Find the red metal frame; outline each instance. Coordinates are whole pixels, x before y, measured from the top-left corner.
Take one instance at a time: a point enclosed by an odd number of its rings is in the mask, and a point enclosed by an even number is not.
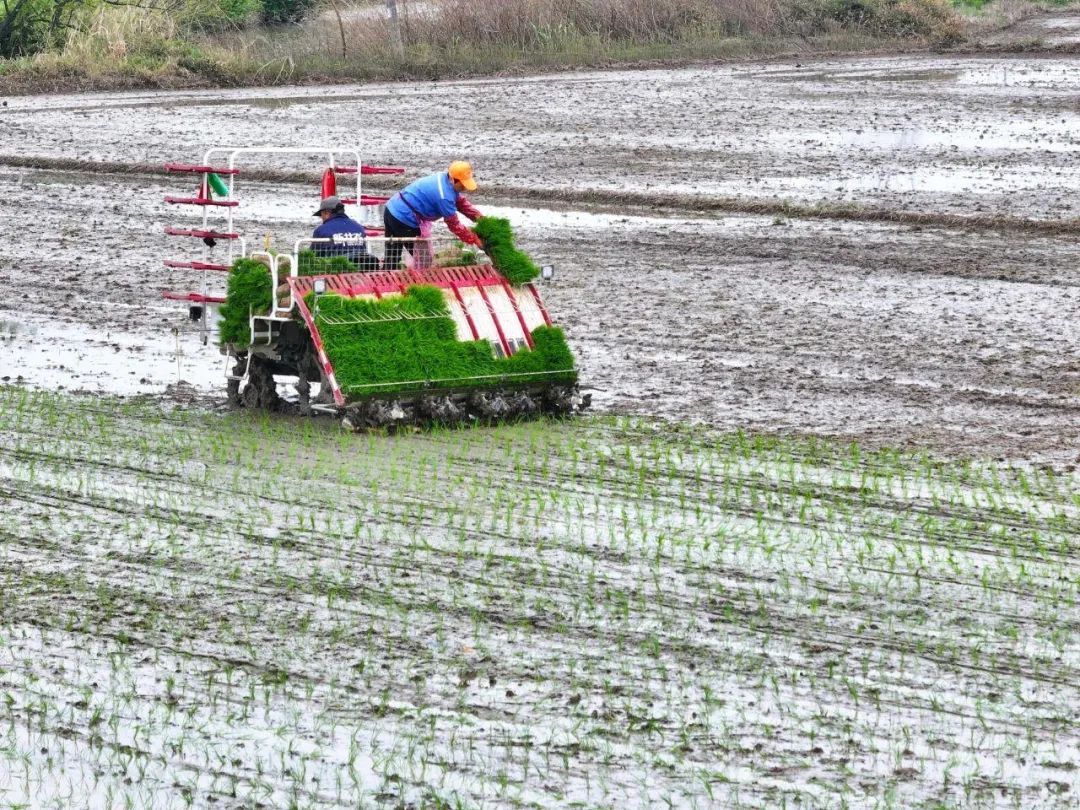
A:
[[[289,280],[299,298],[312,291],[315,277],[326,279],[327,291],[348,297],[391,293],[398,293],[404,288],[414,284],[423,284],[451,290],[455,285],[466,287],[501,286],[506,280],[489,266],[480,266],[429,268],[414,270],[385,271],[315,276],[300,276]]]
[[[366,206],[370,206],[383,204],[390,200],[390,196],[361,195],[360,204]],[[341,198],[340,203],[352,205],[357,203],[356,198]]]
[[[501,323],[486,291],[485,286],[479,286],[478,288],[487,308],[490,313],[498,335],[505,357],[510,357],[512,353]]]
[[[219,232],[206,230],[196,230],[184,229],[167,226],[165,230],[166,235],[203,238],[224,239],[234,240],[240,238],[240,234],[236,233]]]
[[[231,266],[195,261],[164,260],[163,264],[167,267],[174,268],[185,268],[199,270],[209,270],[227,272],[231,270]]]
[[[526,341],[530,349],[534,349],[534,344],[533,340],[515,296],[508,282],[504,280],[502,285],[508,298],[512,304]]]
[[[469,311],[461,294],[458,283],[452,282],[449,288],[453,291],[458,302],[462,309],[474,340],[479,340],[479,334],[474,321]]]
[[[184,204],[208,206],[231,207],[238,207],[239,201],[229,200],[222,201],[204,198],[193,197],[189,198],[173,197],[165,197],[164,201],[169,204]]]
[[[405,173],[405,167],[376,166],[361,164],[361,175],[400,175]],[[355,166],[343,166],[334,168],[335,173],[344,174],[355,174],[357,170]]]
[[[240,170],[235,168],[220,168],[208,166],[173,163],[166,163],[165,166],[166,171],[173,172],[200,173],[212,173],[220,175],[236,175],[240,173]]]
[[[522,285],[530,291],[541,313],[545,323],[548,327],[552,325],[552,321],[535,285],[531,283]]]
[[[221,296],[211,296],[200,293],[192,292],[186,293],[166,290],[161,292],[161,297],[168,300],[185,301],[196,303],[202,303],[221,304],[226,302],[226,298]]]
[[[301,315],[307,326],[325,376],[330,384],[335,404],[339,406],[345,405],[345,399],[338,383],[331,364],[326,353],[322,339],[311,312],[307,306],[303,296],[299,292],[300,286],[298,282],[308,277],[289,277],[288,282],[292,291],[293,298]]]
[[[530,347],[534,345],[522,314],[505,278],[487,265],[339,274],[319,276],[300,276],[287,278],[293,298],[312,338],[323,372],[330,384],[335,403],[339,406],[345,405],[345,398],[338,384],[313,315],[304,297],[313,291],[315,279],[324,279],[326,290],[347,297],[371,295],[380,300],[385,294],[404,294],[410,285],[425,284],[452,291],[461,306],[474,339],[479,339],[479,332],[460,292],[460,286],[477,287],[492,318],[505,356],[511,356],[511,350],[500,320],[486,291],[487,287],[498,286],[504,288],[515,307],[523,332]]]
[[[479,340],[479,331],[460,294],[459,287],[477,287],[491,316],[506,357],[512,353],[501,322],[484,288],[494,286],[507,287],[506,279],[489,266],[479,265],[396,271],[385,271],[317,276],[301,276],[288,279],[295,301],[301,301],[313,290],[315,278],[324,278],[327,291],[347,297],[371,295],[380,300],[385,294],[403,294],[409,285],[422,284],[452,291],[461,305],[474,338]],[[512,293],[508,294],[516,309],[527,343],[532,347],[533,341]]]

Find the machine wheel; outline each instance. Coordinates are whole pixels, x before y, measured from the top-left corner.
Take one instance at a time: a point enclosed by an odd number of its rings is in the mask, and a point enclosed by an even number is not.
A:
[[[248,370],[248,382],[240,396],[241,401],[244,407],[275,411],[280,408],[281,402],[269,363],[256,355],[251,358]]]
[[[236,361],[231,371],[231,375],[237,379],[228,379],[226,388],[227,398],[227,404],[231,407],[240,407],[242,404],[240,398],[240,377],[244,374],[246,367],[246,355],[235,355]]]

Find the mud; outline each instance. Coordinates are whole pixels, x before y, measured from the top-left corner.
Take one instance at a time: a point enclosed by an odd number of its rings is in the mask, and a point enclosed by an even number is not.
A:
[[[198,290],[202,276],[160,264],[186,252],[163,228],[197,221],[159,202],[189,180],[0,165],[0,501],[7,517],[0,550],[1,805],[114,807],[489,807],[1074,807],[1077,789],[1077,449],[1080,438],[1080,242],[1046,205],[1076,192],[1065,90],[1032,84],[1023,103],[1053,138],[1027,142],[1024,128],[988,129],[994,159],[933,134],[898,143],[868,132],[851,160],[974,174],[979,188],[915,186],[911,196],[858,201],[937,218],[922,224],[635,207],[475,198],[486,211],[511,217],[526,250],[557,268],[543,295],[568,332],[599,412],[650,415],[407,435],[344,434],[328,420],[205,411],[225,403],[224,358],[160,289]],[[636,73],[622,86],[606,75],[379,90],[410,98],[430,130],[455,92],[492,96],[478,161],[505,190],[541,180],[563,196],[659,189],[732,185],[752,209],[754,176],[822,177],[847,136],[828,88],[847,88],[848,120],[916,111],[908,94],[921,93],[929,111],[961,109],[983,92],[958,90],[963,61],[931,57],[745,68],[667,72],[671,110],[696,109],[685,86],[736,94],[765,116],[768,94],[787,86],[791,124],[818,133],[808,145],[761,127],[741,169],[718,158],[678,165],[697,145],[684,141],[635,153],[620,101],[646,92]],[[195,160],[210,141],[227,137],[284,140],[326,104],[312,90],[288,105],[222,92],[209,104],[121,106],[174,97],[84,97],[70,114],[54,98],[18,99],[22,112],[0,112],[1,153],[134,161]],[[262,181],[245,187],[246,232],[282,246],[310,231],[314,185]],[[550,98],[576,82],[594,106],[578,117],[597,126],[596,149],[537,147],[589,133],[539,126],[525,100]],[[1072,472],[868,452],[816,441],[744,439],[732,430],[853,438],[865,445],[928,447],[933,454],[1049,462]],[[407,138],[371,159],[435,166],[485,123],[447,124],[448,140]],[[988,216],[1045,218],[1047,229],[954,226],[981,206]],[[752,120],[718,114],[701,138],[750,134]],[[1046,181],[1044,197],[1013,187],[997,162]],[[1013,109],[1014,86],[996,86],[998,123]],[[1054,60],[1008,59],[993,65],[1038,72]],[[820,183],[810,202],[851,203]],[[122,400],[67,396],[69,390],[124,393]],[[353,138],[337,118],[326,140]]]
[[[762,442],[629,420],[525,425],[409,436],[341,436],[330,423],[186,413],[66,396],[25,396],[0,388],[0,497],[7,519],[0,557],[4,744],[0,749],[0,802],[38,808],[96,807],[697,808],[857,807],[1072,808],[1078,786],[1076,569],[1080,530],[1074,498],[1078,475],[855,453],[818,442]]]
[[[1054,219],[1077,217],[1074,191],[1080,179],[1080,76],[1073,57],[917,55],[729,65],[693,69],[579,73],[515,79],[162,93],[150,92],[11,98],[0,113],[0,154],[33,154],[110,161],[162,163],[172,159],[197,159],[209,145],[274,142],[301,145],[359,143],[372,162],[399,163],[421,171],[463,154],[472,157],[484,183],[566,190],[596,189],[731,196],[804,202],[859,203],[908,211],[997,214]]]
[[[733,428],[837,436],[878,444],[927,446],[938,452],[1076,463],[1080,426],[1079,244],[1072,233],[1080,178],[1079,73],[1073,59],[911,56],[431,84],[17,98],[0,110],[0,154],[145,163],[196,159],[213,143],[289,143],[362,143],[371,161],[430,168],[459,153],[472,156],[484,181],[504,189],[550,187],[552,197],[602,193],[731,195],[748,206],[771,198],[825,205],[872,206],[941,220],[920,225],[699,212],[650,212],[641,203],[615,214],[613,204],[562,203],[491,206],[482,189],[474,198],[484,209],[511,216],[527,249],[559,268],[544,297],[572,340],[597,407]],[[0,345],[0,376],[35,386],[157,395],[181,382],[223,398],[224,359],[191,327],[184,305],[166,305],[159,291],[200,289],[200,274],[162,269],[160,260],[183,252],[162,228],[195,221],[159,201],[188,179],[0,168],[0,213],[11,232],[25,235],[0,245],[1,320],[23,325]],[[317,189],[281,182],[247,184],[252,234],[272,233],[279,248],[307,232],[306,208]],[[1045,233],[993,228],[994,218],[1045,220]],[[978,229],[956,228],[957,216],[984,216]],[[469,114],[447,118],[447,97]]]

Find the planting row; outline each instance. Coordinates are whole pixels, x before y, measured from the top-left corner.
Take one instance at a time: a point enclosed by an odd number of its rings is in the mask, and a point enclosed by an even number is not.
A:
[[[153,404],[64,398],[0,388],[0,501],[9,518],[0,529],[0,775],[0,803],[67,807],[75,796],[99,805],[153,807],[196,805],[625,807],[630,806],[1067,807],[1075,796],[1080,737],[1077,733],[1080,515],[1076,475],[990,464],[943,462],[910,454],[608,419],[398,436],[342,434],[329,422],[168,412]]]

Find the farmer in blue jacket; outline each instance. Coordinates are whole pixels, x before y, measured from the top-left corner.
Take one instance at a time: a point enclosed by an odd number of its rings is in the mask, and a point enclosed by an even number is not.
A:
[[[464,225],[458,217],[459,212],[475,222],[482,214],[464,196],[463,191],[475,191],[477,187],[470,164],[465,161],[455,161],[444,171],[417,180],[393,196],[384,207],[385,236],[390,240],[414,240],[421,235],[421,227],[426,224],[443,218],[451,232],[464,243],[480,247],[482,243],[475,233]],[[399,266],[403,246],[413,252],[413,241],[388,241],[383,265],[389,270],[395,270]]]
[[[332,196],[323,199],[314,215],[321,219],[321,224],[313,231],[313,239],[328,239],[330,242],[316,242],[312,244],[312,249],[316,256],[325,257],[344,256],[357,265],[360,270],[379,270],[378,259],[367,252],[365,239],[366,233],[363,226],[345,214],[344,206],[338,197]]]

